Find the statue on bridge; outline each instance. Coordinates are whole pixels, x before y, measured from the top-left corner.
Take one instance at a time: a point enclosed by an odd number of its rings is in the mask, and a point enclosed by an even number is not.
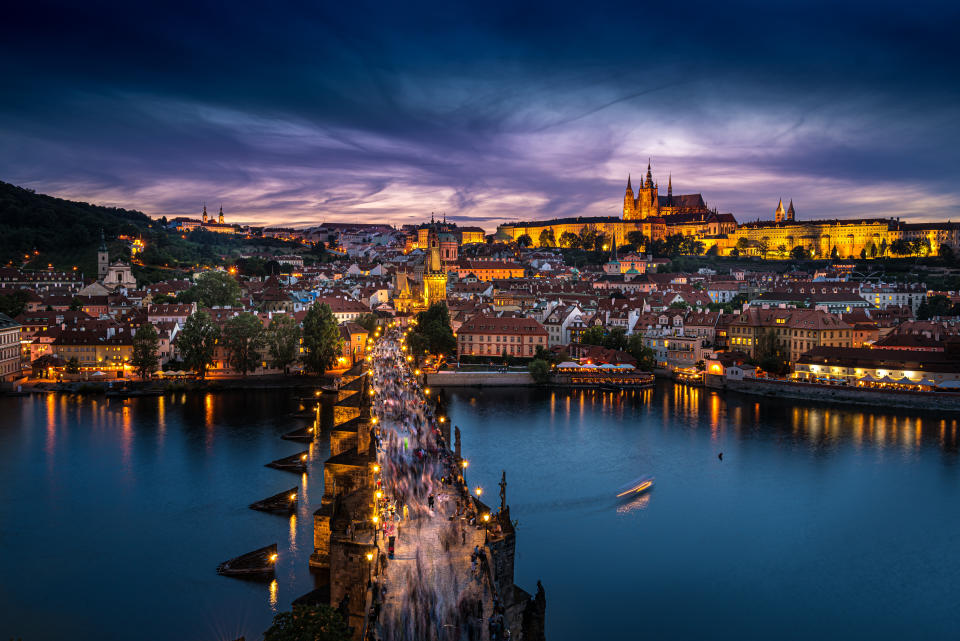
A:
[[[501,480],[499,484],[500,490],[500,510],[502,514],[505,510],[506,506],[506,487],[507,485],[505,477],[505,470],[503,470]]]

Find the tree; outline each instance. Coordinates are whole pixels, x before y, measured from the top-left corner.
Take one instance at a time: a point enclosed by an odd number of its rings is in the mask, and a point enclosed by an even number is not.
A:
[[[547,228],[540,232],[539,239],[539,245],[542,247],[552,247],[556,245],[556,241],[553,229],[551,228]]]
[[[839,254],[838,250],[836,246],[833,246],[830,253],[830,257],[832,260],[836,260],[839,258]]]
[[[777,254],[778,254],[780,258],[785,258],[787,255],[788,251],[786,245],[782,244],[780,244],[777,248]]]
[[[629,337],[626,351],[637,360],[637,368],[643,371],[651,372],[656,366],[655,354],[652,349],[644,345],[643,340],[643,336],[639,334],[634,334]]]
[[[887,239],[883,238],[881,241],[879,249],[879,256],[883,256],[886,254],[888,247]]]
[[[627,235],[627,239],[635,251],[641,251],[647,244],[649,240],[641,231],[630,231]]]
[[[72,357],[66,362],[65,369],[66,373],[71,374],[75,374],[79,373],[80,369],[80,363],[77,357]]]
[[[212,365],[216,343],[220,336],[220,329],[206,312],[198,311],[188,317],[176,340],[177,347],[187,368],[195,372],[201,379],[205,378],[207,368]]]
[[[917,308],[917,320],[929,320],[934,317],[950,316],[953,306],[949,298],[944,295],[938,294],[924,299]]]
[[[327,605],[294,605],[291,612],[281,612],[274,616],[272,625],[264,634],[264,641],[349,641],[352,637],[349,629],[341,614],[336,610]]]
[[[227,354],[227,359],[233,369],[240,372],[244,377],[250,371],[255,370],[262,360],[261,350],[265,347],[264,329],[259,317],[251,313],[241,313],[229,319],[224,325],[222,338]]]
[[[368,333],[373,333],[378,325],[379,317],[374,313],[366,313],[358,317],[354,322],[366,329]]]
[[[69,306],[69,311],[81,311],[83,308],[83,301],[78,297],[74,297],[71,302]]]
[[[559,245],[564,248],[577,249],[580,247],[580,238],[578,235],[568,231],[561,234],[559,241]]]
[[[525,233],[518,237],[516,241],[519,246],[524,247],[530,247],[533,241],[529,234]]]
[[[739,237],[735,245],[735,248],[738,249],[740,254],[749,250],[750,246],[750,241],[745,237]]]
[[[605,341],[605,329],[601,326],[597,325],[589,328],[581,333],[579,341],[581,344],[603,346]]]
[[[810,258],[809,253],[806,248],[801,245],[798,245],[793,248],[790,253],[791,258],[795,260],[805,260]]]
[[[132,340],[132,353],[131,364],[141,379],[145,379],[159,366],[159,336],[154,326],[149,322],[144,322],[137,330]]]
[[[868,256],[872,259],[877,257],[878,250],[876,244],[872,241],[867,244],[867,252]]]
[[[342,342],[338,324],[329,306],[315,302],[308,311],[303,322],[303,333],[304,363],[307,369],[321,375],[334,364],[337,358],[342,352]]]
[[[534,359],[529,363],[528,368],[530,374],[534,381],[539,384],[544,384],[550,381],[551,371],[550,365],[547,361],[540,359]]]
[[[776,330],[770,329],[757,339],[756,347],[754,352],[757,359],[757,364],[765,371],[781,376],[789,373],[790,369],[783,350],[780,346]]]
[[[224,306],[231,306],[235,304],[240,294],[240,287],[234,277],[224,272],[216,271],[203,272],[196,280],[196,283],[192,289],[192,296],[205,307]]]
[[[18,289],[9,294],[4,295],[0,295],[0,312],[12,318],[14,318],[24,312],[30,295],[28,291],[24,289]]]
[[[758,251],[765,260],[767,254],[769,250],[769,241],[767,237],[765,237],[758,241],[757,246]]]
[[[285,374],[288,373],[289,366],[297,360],[301,334],[300,329],[294,318],[288,315],[275,315],[272,319],[266,334],[266,341],[272,365],[277,368],[283,369]]]
[[[451,329],[448,309],[445,302],[438,302],[425,311],[418,314],[416,326],[408,338],[411,349],[418,356],[427,352],[438,355],[452,355],[456,350],[456,340]]]
[[[599,235],[597,230],[591,225],[585,225],[581,230],[579,235],[580,247],[586,251],[591,251],[595,249]]]

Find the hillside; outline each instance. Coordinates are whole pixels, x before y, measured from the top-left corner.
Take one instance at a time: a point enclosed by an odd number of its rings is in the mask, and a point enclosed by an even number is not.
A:
[[[93,205],[87,203],[71,201],[41,194],[0,181],[0,262],[5,263],[16,259],[29,251],[38,250],[41,254],[56,255],[75,254],[79,248],[97,247],[101,227],[111,239],[120,234],[137,235],[144,233],[153,225],[160,225],[141,212]]]
[[[196,230],[184,235],[167,230],[161,221],[152,219],[141,212],[67,200],[41,194],[0,181],[0,264],[23,265],[26,253],[31,255],[25,267],[42,269],[51,264],[58,269],[69,270],[74,268],[88,276],[96,274],[96,255],[102,228],[112,257],[129,259],[128,243],[116,240],[121,235],[141,238],[147,247],[134,263],[134,274],[141,283],[179,276],[199,265],[221,264],[223,256],[230,262],[242,252],[297,253],[304,251],[303,245],[274,239],[252,239]],[[310,258],[323,258],[321,250]]]

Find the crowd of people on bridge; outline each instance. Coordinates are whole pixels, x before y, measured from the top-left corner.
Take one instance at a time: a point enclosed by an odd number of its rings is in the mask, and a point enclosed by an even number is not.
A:
[[[490,516],[479,512],[482,507],[471,495],[464,481],[462,461],[449,450],[441,425],[445,418],[436,416],[428,397],[430,390],[422,388],[409,368],[404,333],[393,329],[374,345],[369,355],[372,365],[373,412],[376,419],[377,466],[375,528],[375,539],[387,559],[395,559],[400,538],[408,540],[406,562],[393,569],[389,560],[377,579],[373,625],[368,626],[369,637],[401,641],[429,641],[433,639],[484,639],[500,641],[510,638],[504,620],[504,610],[495,599],[486,553],[480,549]],[[474,549],[472,568],[467,570],[459,551]],[[483,622],[486,617],[488,627],[484,636]],[[387,605],[388,594],[393,607]]]

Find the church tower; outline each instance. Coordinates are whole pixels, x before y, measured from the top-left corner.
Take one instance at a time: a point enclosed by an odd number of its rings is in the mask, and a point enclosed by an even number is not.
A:
[[[629,220],[635,218],[635,204],[634,193],[632,189],[631,178],[628,173],[628,181],[624,198],[623,214],[622,218],[625,220]]]
[[[202,222],[205,226],[208,222],[208,214],[206,209],[205,202],[203,206],[202,218]]]
[[[775,222],[780,223],[784,221],[785,213],[782,203],[782,199],[780,199],[777,207],[775,211]]]
[[[436,228],[432,226],[429,231],[428,240],[429,251],[427,259],[427,263],[423,279],[423,303],[425,307],[441,302],[446,302],[447,290],[447,274],[442,264],[440,255],[439,238]]]
[[[652,178],[651,162],[648,158],[648,166],[645,181],[642,186],[638,191],[637,198],[637,202],[638,218],[643,219],[659,215],[659,210],[658,189]]]
[[[791,198],[786,214],[786,220],[789,222],[795,222],[795,211],[793,203]]]
[[[222,203],[220,206],[218,219],[218,223],[222,225],[223,223],[224,225],[224,216],[222,207]]]
[[[102,281],[107,276],[109,269],[109,254],[102,228],[101,228],[100,233],[101,237],[101,241],[97,256],[98,266],[98,279]]]

